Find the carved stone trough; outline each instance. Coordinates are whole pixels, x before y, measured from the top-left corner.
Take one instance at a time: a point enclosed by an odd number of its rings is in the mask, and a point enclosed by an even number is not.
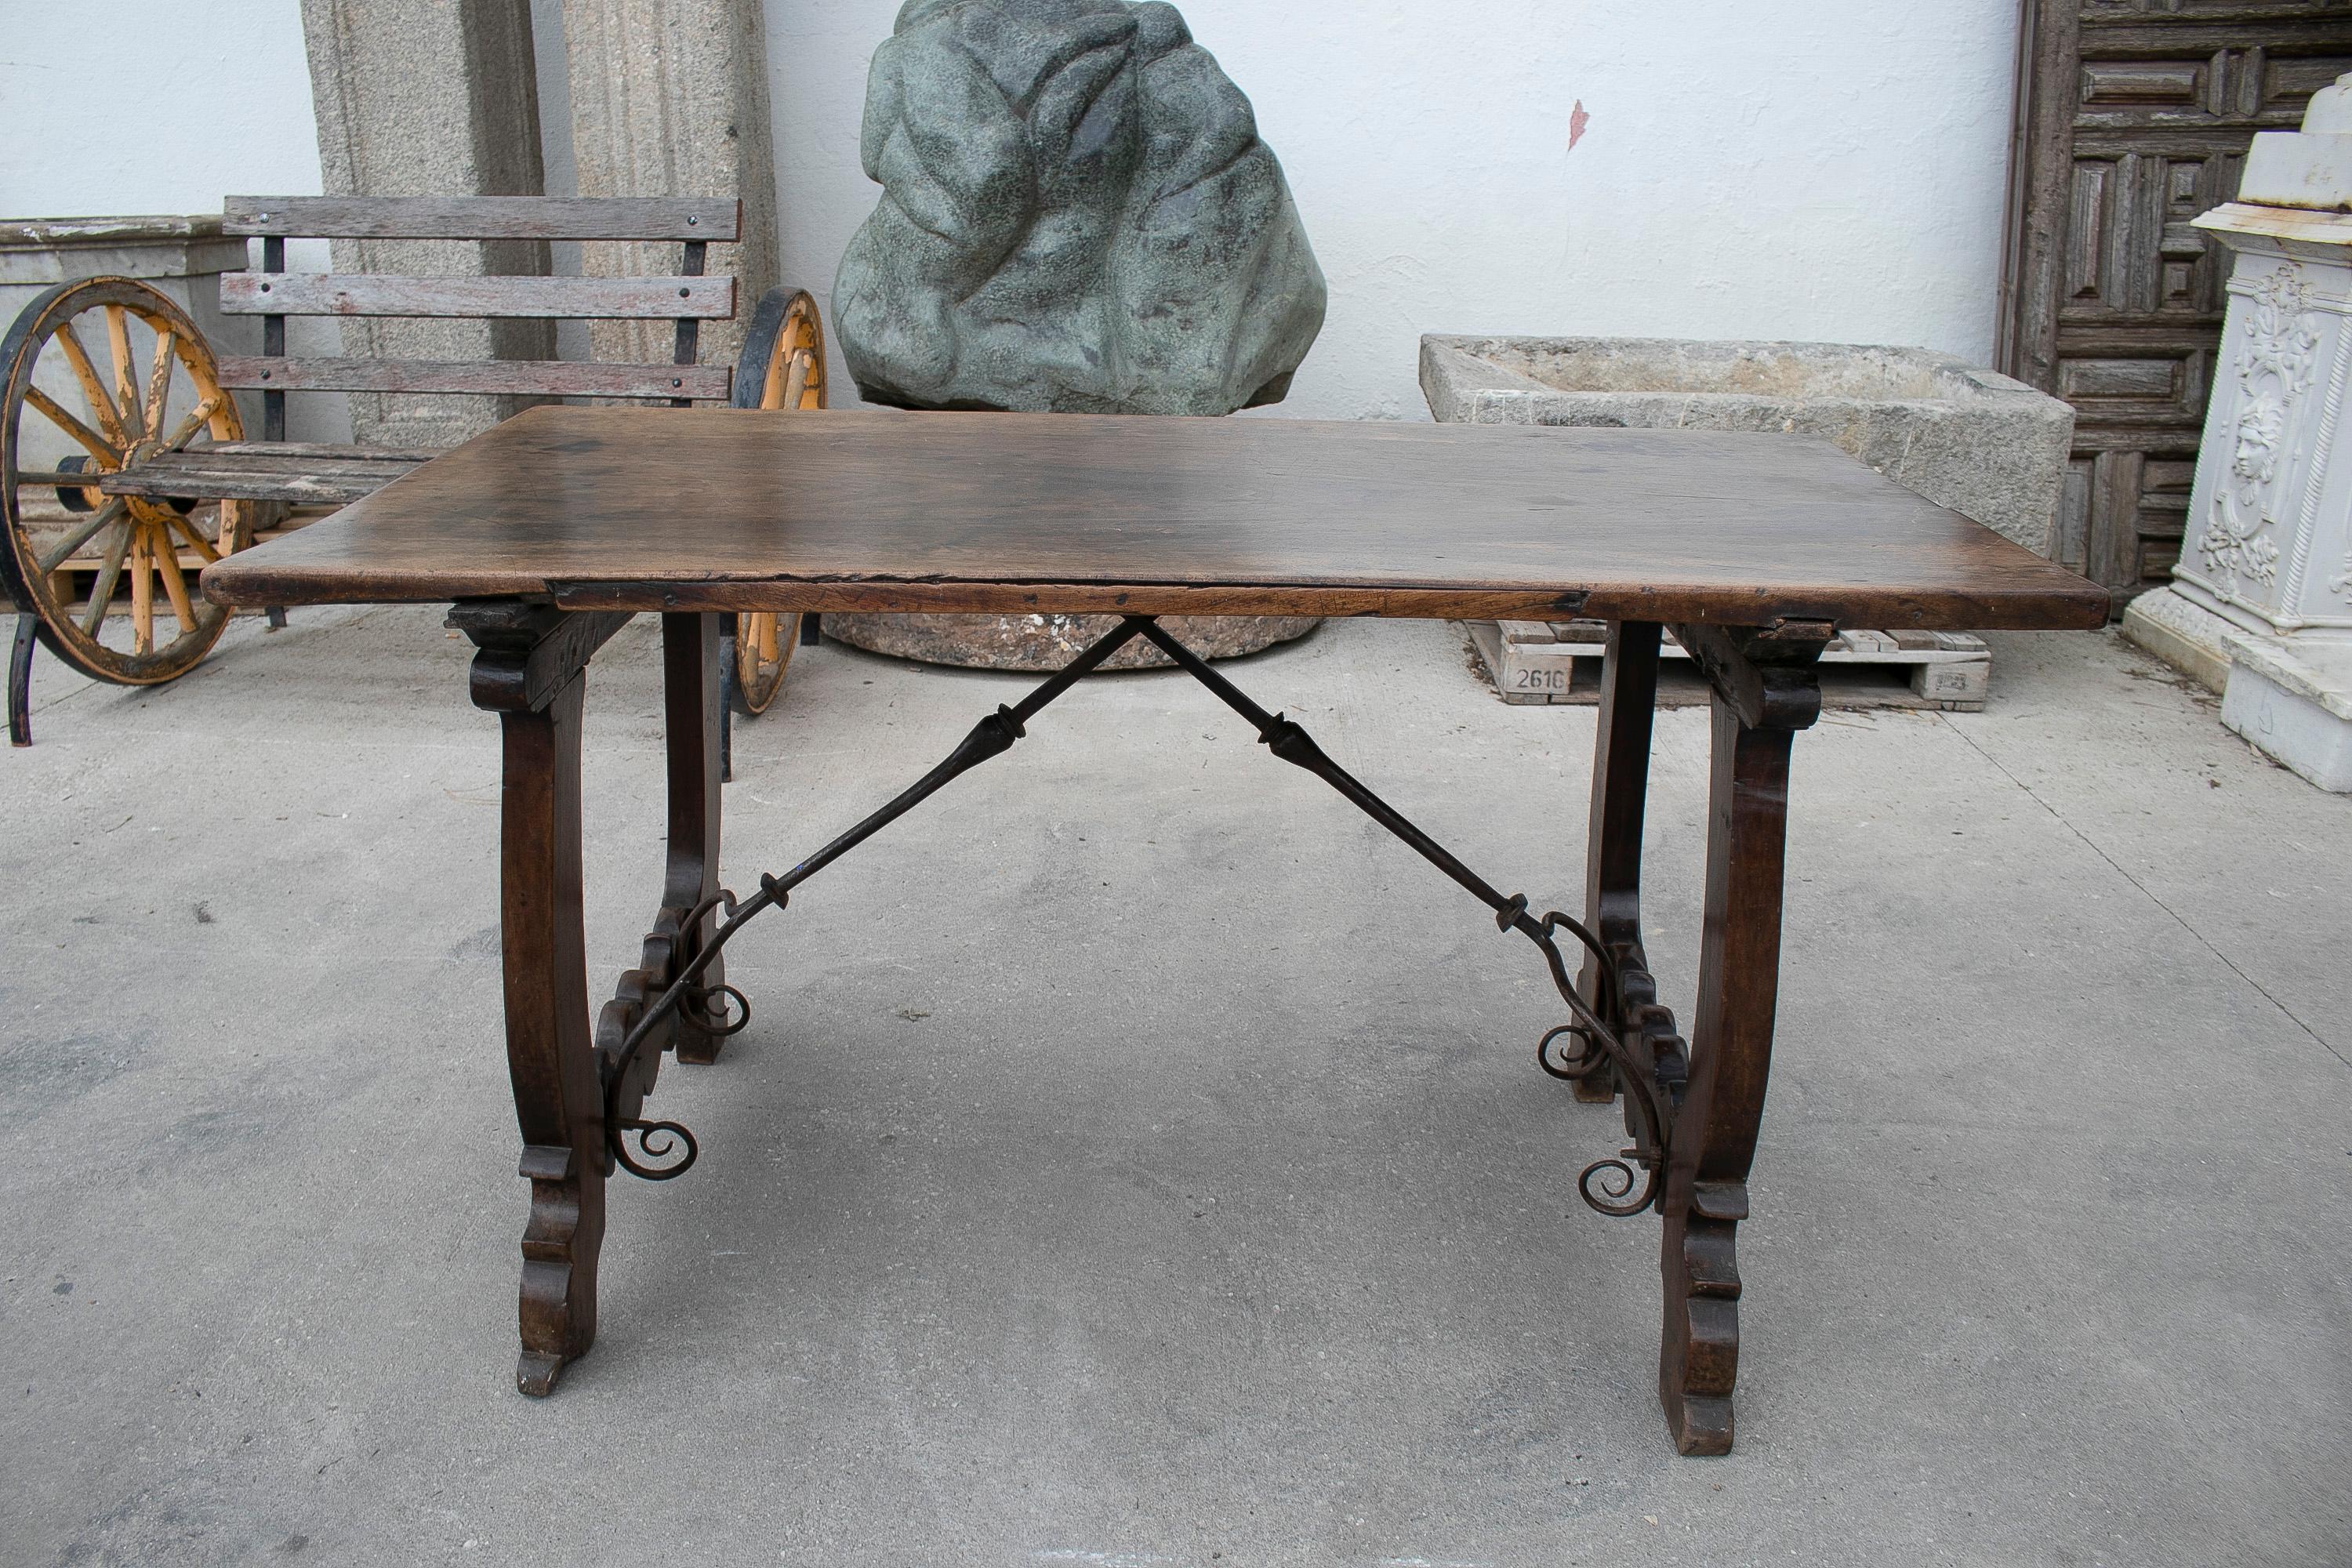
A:
[[[1422,339],[1421,382],[1432,413],[1441,422],[1653,427],[1776,432],[1824,438],[1931,500],[1962,512],[2040,554],[2053,554],[2054,518],[2067,471],[2074,414],[2067,405],[2004,376],[1927,350],[1866,345],[1618,338],[1429,336]]]

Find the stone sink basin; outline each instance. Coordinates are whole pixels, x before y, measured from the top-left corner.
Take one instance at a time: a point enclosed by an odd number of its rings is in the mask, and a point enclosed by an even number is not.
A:
[[[1431,411],[1439,422],[1683,428],[1785,433],[1823,438],[1937,504],[1960,511],[2041,555],[2052,554],[2056,511],[2068,465],[2074,413],[2067,405],[2004,376],[1927,350],[1881,346],[1746,341],[1432,335],[1422,338],[1420,380]]]

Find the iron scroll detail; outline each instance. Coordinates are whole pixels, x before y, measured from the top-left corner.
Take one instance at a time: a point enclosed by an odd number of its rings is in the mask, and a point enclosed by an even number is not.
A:
[[[684,1174],[698,1157],[698,1145],[691,1131],[677,1121],[634,1120],[607,1122],[614,1131],[609,1143],[618,1165],[643,1179],[656,1182],[668,1181]],[[628,1151],[625,1135],[635,1135],[639,1152],[648,1163],[642,1163]],[[672,1163],[658,1163],[683,1146]]]
[[[1126,617],[1018,704],[983,717],[944,762],[788,873],[761,876],[759,891],[741,900],[724,889],[690,911],[679,929],[693,934],[715,915],[718,921],[603,1061],[606,1141],[614,1163],[646,1180],[667,1181],[685,1173],[699,1154],[693,1134],[678,1122],[624,1117],[621,1108],[633,1065],[667,1022],[680,1018],[715,1037],[737,1033],[749,1023],[750,1004],[734,986],[705,986],[701,979],[736,933],[765,910],[787,906],[793,889],[966,771],[1011,749],[1037,713],[1138,636],[1149,641],[1253,725],[1273,755],[1317,775],[1494,911],[1498,930],[1521,933],[1537,945],[1571,1018],[1540,1037],[1537,1064],[1549,1076],[1573,1080],[1610,1068],[1622,1089],[1629,1146],[1584,1166],[1577,1181],[1580,1196],[1599,1214],[1635,1215],[1661,1202],[1681,1078],[1679,1040],[1650,1038],[1657,1007],[1630,1008],[1621,963],[1585,926],[1559,910],[1534,917],[1525,895],[1504,895],[1324,753],[1302,726],[1281,713],[1269,713],[1148,616]],[[1564,931],[1593,956],[1596,996],[1586,999],[1569,968],[1557,936]]]

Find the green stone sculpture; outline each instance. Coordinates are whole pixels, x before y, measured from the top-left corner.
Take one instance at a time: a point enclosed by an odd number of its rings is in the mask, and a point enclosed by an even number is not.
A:
[[[862,163],[884,195],[846,251],[833,294],[834,324],[850,370],[866,400],[908,407],[1205,415],[1279,401],[1322,324],[1328,292],[1276,155],[1258,137],[1252,107],[1168,4],[1146,0],[908,0],[872,64],[863,129]]]

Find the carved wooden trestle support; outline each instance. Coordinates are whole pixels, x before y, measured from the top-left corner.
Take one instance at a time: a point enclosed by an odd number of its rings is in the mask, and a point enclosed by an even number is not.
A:
[[[1037,713],[1134,637],[1148,639],[1250,723],[1273,754],[1319,776],[1538,946],[1571,1017],[1539,1042],[1538,1064],[1591,1100],[1622,1100],[1628,1146],[1583,1168],[1578,1186],[1587,1205],[1615,1216],[1657,1208],[1665,1219],[1660,1397],[1683,1453],[1726,1453],[1731,1442],[1739,1286],[1734,1246],[1768,1072],[1777,976],[1790,737],[1819,715],[1815,664],[1832,629],[1827,623],[1785,622],[1767,630],[1675,629],[1715,688],[1707,887],[1696,1034],[1685,1046],[1648,969],[1639,915],[1640,849],[1662,627],[1640,622],[1614,626],[1607,647],[1582,922],[1501,893],[1323,753],[1299,724],[1262,708],[1147,616],[1128,617],[1023,700],[984,717],[940,765],[808,858],[740,900],[719,886],[719,616],[664,615],[665,705],[669,734],[669,851],[662,900],[641,955],[588,1031],[580,888],[579,786],[581,691],[587,658],[627,617],[485,600],[458,605],[451,621],[475,640],[474,700],[502,716],[505,739],[503,897],[509,1051],[534,1204],[525,1237],[519,1387],[541,1394],[592,1342],[604,1178],[618,1167],[655,1181],[682,1175],[699,1152],[687,1128],[640,1114],[666,1052],[705,1063],[750,1019],[749,1002],[723,980],[723,948],[751,919],[961,773],[1012,748]],[[1556,937],[1565,931],[1583,950],[1572,976]]]
[[[459,604],[449,621],[477,645],[470,688],[476,705],[500,714],[503,738],[501,903],[508,1051],[524,1148],[520,1173],[532,1183],[532,1205],[522,1244],[518,1386],[526,1394],[549,1394],[565,1363],[588,1351],[595,1333],[595,1273],[604,1228],[605,1179],[613,1167],[608,1123],[614,1114],[633,1119],[660,1067],[658,1048],[616,1074],[613,1055],[648,996],[667,990],[678,970],[697,960],[711,931],[705,900],[716,888],[719,825],[718,723],[719,616],[701,613],[662,616],[669,796],[668,852],[662,901],[636,968],[626,972],[591,1034],[585,972],[580,826],[581,721],[585,668],[593,652],[632,617],[625,614],[572,614],[505,599]],[[661,1022],[661,1044],[687,1062],[711,1062],[726,1032],[699,1010]]]

